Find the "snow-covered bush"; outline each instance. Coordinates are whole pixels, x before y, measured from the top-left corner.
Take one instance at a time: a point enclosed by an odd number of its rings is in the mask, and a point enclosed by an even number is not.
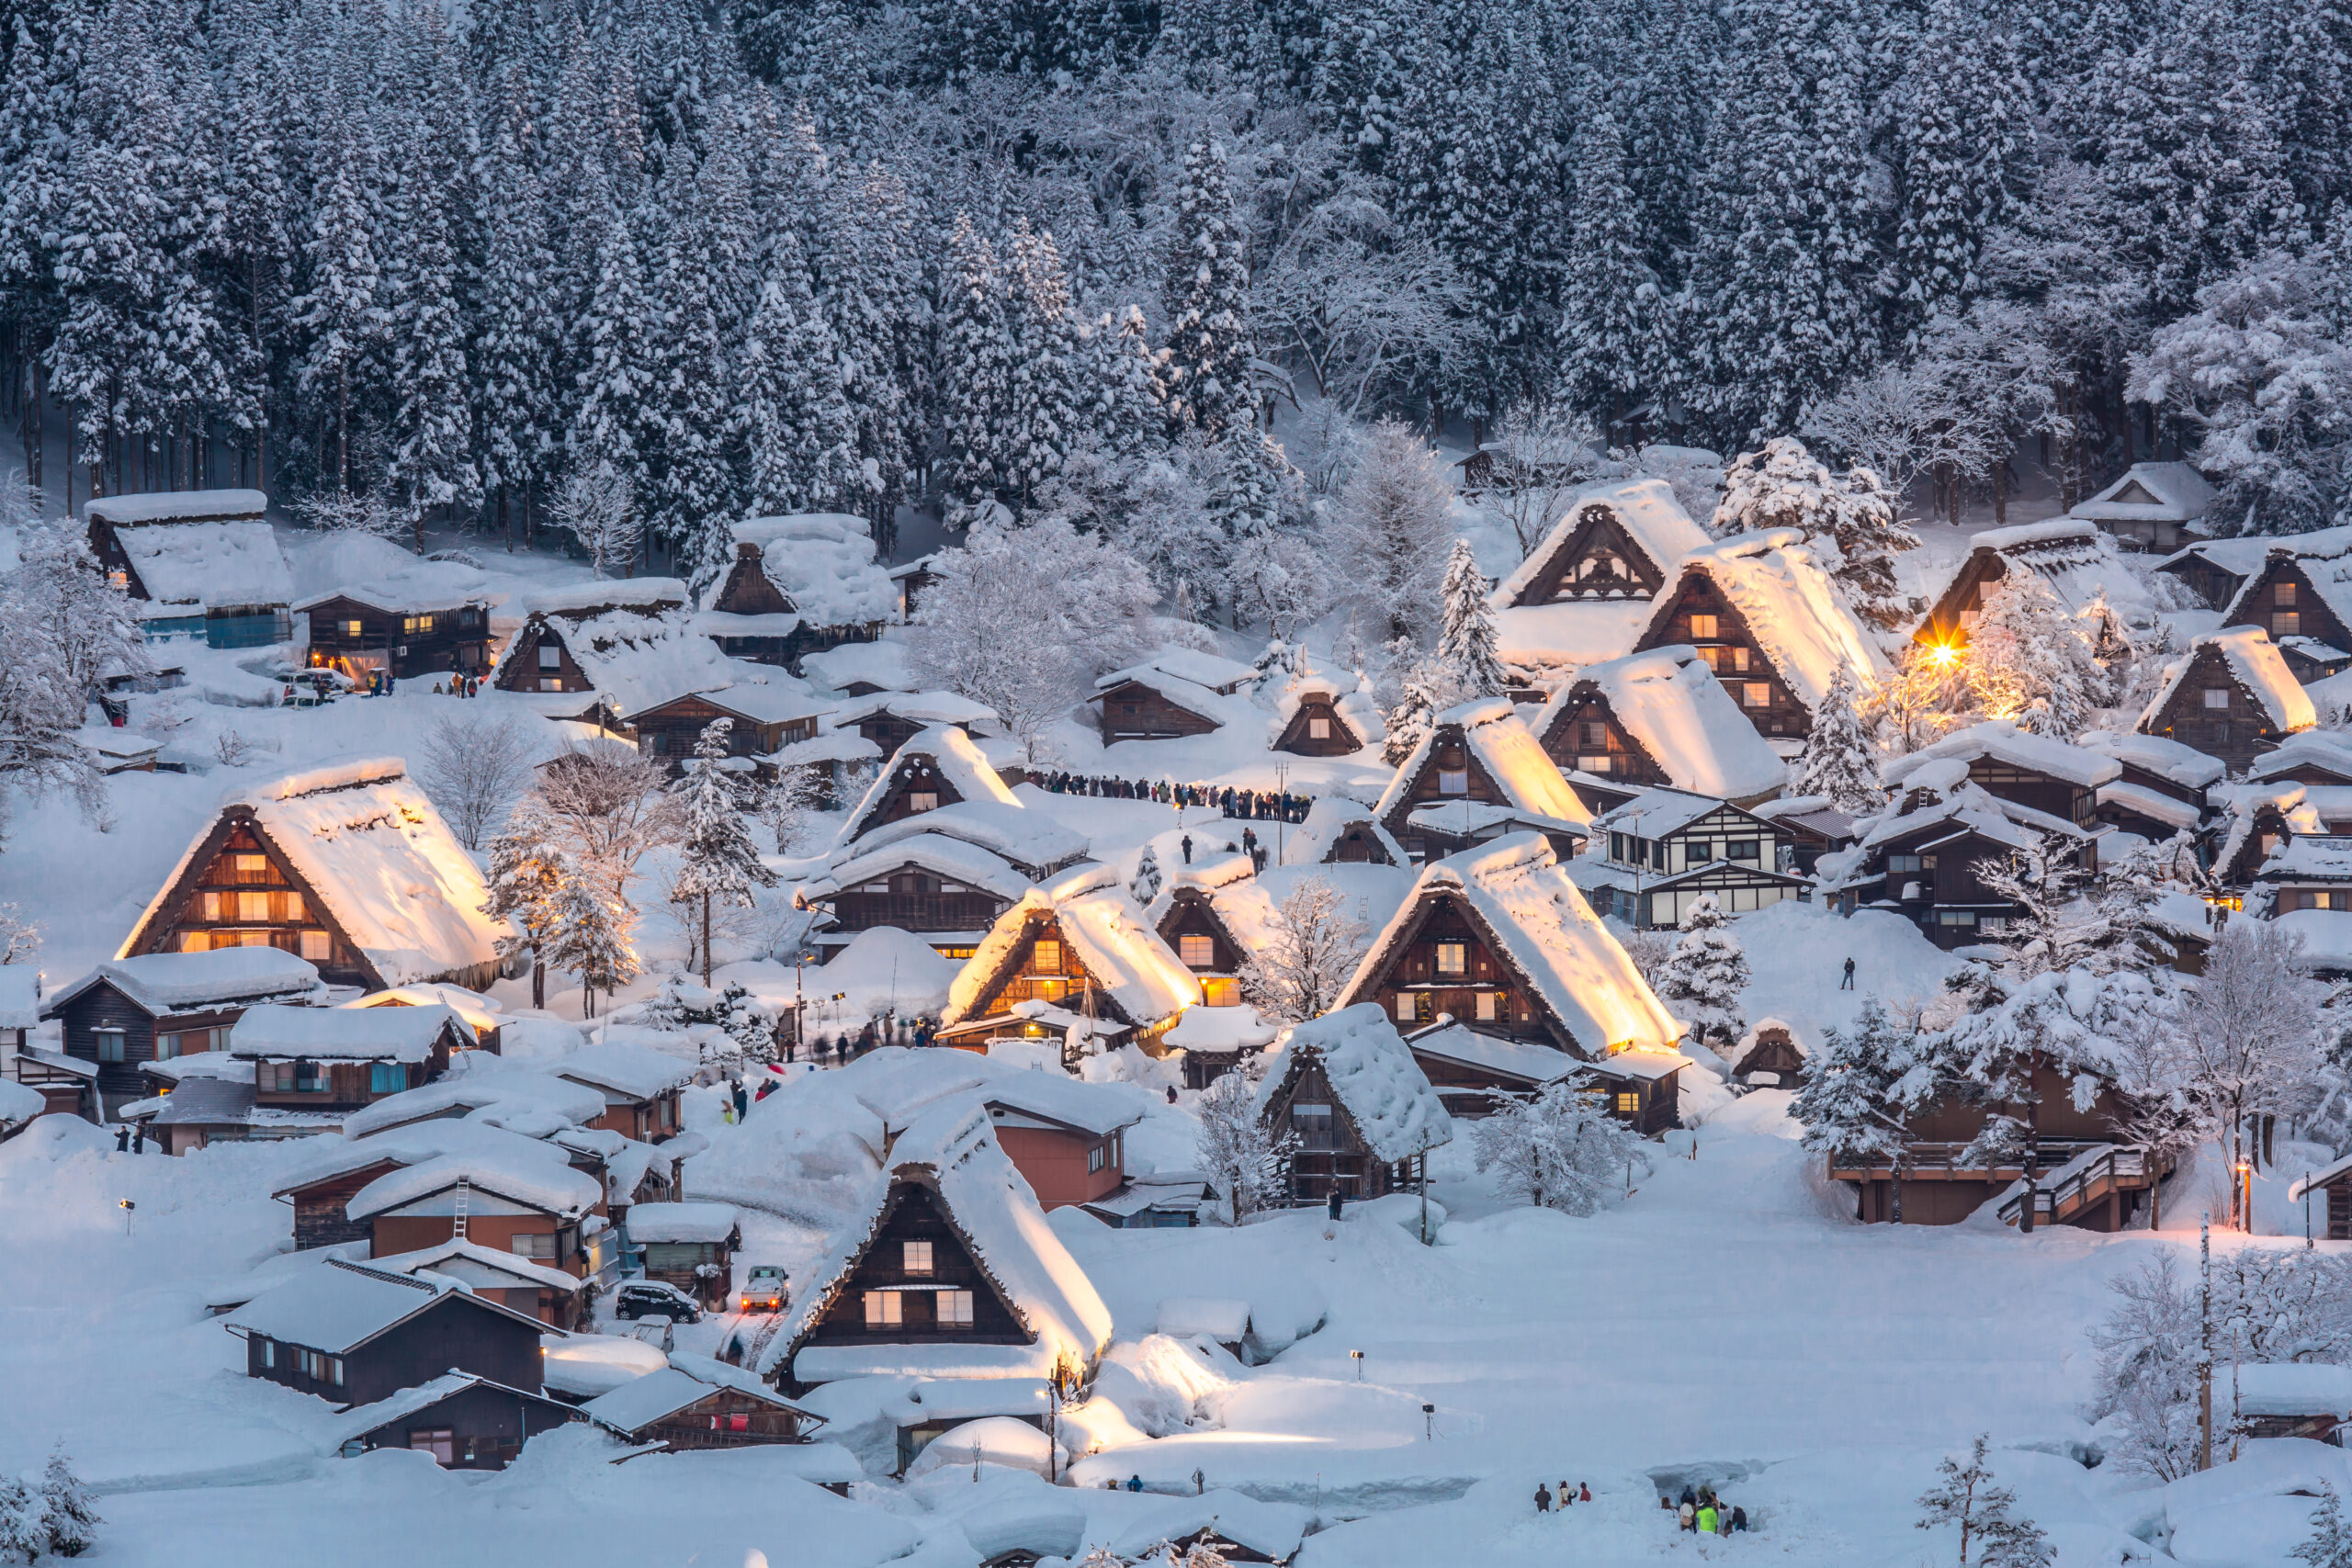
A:
[[[1476,1122],[1473,1135],[1476,1168],[1495,1173],[1498,1192],[1509,1201],[1577,1215],[1595,1213],[1608,1192],[1629,1185],[1633,1169],[1648,1164],[1640,1139],[1631,1126],[1609,1113],[1604,1098],[1592,1090],[1582,1073],[1553,1082],[1532,1096],[1495,1095],[1492,1113]]]
[[[1297,1022],[1318,1016],[1334,1004],[1363,957],[1366,943],[1365,926],[1347,913],[1345,901],[1327,876],[1312,874],[1299,878],[1276,908],[1279,918],[1265,942],[1244,954],[1239,976],[1244,995],[1269,1021]]]
[[[461,843],[469,850],[480,850],[486,837],[503,821],[530,780],[531,745],[529,738],[512,717],[480,715],[468,704],[459,713],[442,715],[428,728],[417,758],[416,777]]]
[[[1894,628],[1920,608],[1896,592],[1894,556],[1919,546],[1918,537],[1896,519],[1894,497],[1872,470],[1858,467],[1836,477],[1792,437],[1779,437],[1737,458],[1727,472],[1725,491],[1710,524],[1718,537],[1784,528],[1801,529],[1824,569],[1839,583],[1857,614],[1883,628]]]
[[[2042,578],[2031,572],[2011,572],[1988,592],[1961,666],[1977,709],[1988,718],[2008,718],[2037,734],[2070,740],[2088,727],[2095,712],[2113,701],[2113,683],[2107,670],[2098,660],[2094,628],[2066,611]]]
[[[1986,1459],[1988,1438],[1980,1434],[1973,1442],[1967,1463],[1948,1456],[1939,1466],[1940,1482],[1917,1500],[1924,1512],[1917,1523],[1921,1529],[1957,1527],[1959,1547],[1958,1568],[2049,1568],[2055,1555],[2043,1532],[2029,1519],[2011,1517],[2017,1500],[2012,1490],[1998,1486]]]
[[[1209,1183],[1226,1196],[1229,1213],[1235,1223],[1275,1201],[1287,1190],[1289,1160],[1297,1140],[1286,1132],[1278,1137],[1257,1112],[1255,1086],[1242,1074],[1228,1073],[1217,1077],[1198,1101],[1199,1126],[1195,1152]]]

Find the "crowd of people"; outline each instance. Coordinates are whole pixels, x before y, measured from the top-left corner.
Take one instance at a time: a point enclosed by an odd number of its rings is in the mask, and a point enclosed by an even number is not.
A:
[[[1047,792],[1090,797],[1141,800],[1173,807],[1216,809],[1224,818],[1295,823],[1304,821],[1313,799],[1283,792],[1239,790],[1227,786],[1082,774],[1056,770],[1036,781]]]
[[[1661,1495],[1659,1508],[1675,1513],[1681,1532],[1724,1536],[1748,1530],[1749,1523],[1744,1507],[1724,1503],[1711,1486],[1685,1485],[1679,1499]],[[1571,1484],[1565,1479],[1558,1483],[1556,1504],[1562,1511],[1578,1503],[1589,1503],[1594,1500],[1588,1483]],[[1555,1510],[1555,1493],[1545,1483],[1540,1481],[1533,1495],[1537,1513],[1544,1516]]]

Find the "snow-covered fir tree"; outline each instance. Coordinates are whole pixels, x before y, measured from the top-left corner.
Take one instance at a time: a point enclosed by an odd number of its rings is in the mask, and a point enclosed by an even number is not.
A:
[[[1888,1158],[1900,1154],[1912,1119],[1933,1088],[1932,1073],[1924,1072],[1917,1033],[1873,997],[1864,998],[1849,1024],[1827,1027],[1790,1110],[1804,1128],[1804,1147],[1842,1156]]]
[[[1248,237],[1228,184],[1226,150],[1220,142],[1196,141],[1187,148],[1172,215],[1172,251],[1169,262],[1168,334],[1170,412],[1176,423],[1215,435],[1255,422],[1259,405],[1250,366],[1258,352],[1250,329]]]
[[[1015,352],[995,249],[966,216],[959,214],[953,231],[940,310],[940,397],[944,450],[943,483],[958,519],[978,519],[1008,487],[1012,467],[1012,378]]]
[[[1154,847],[1148,842],[1143,848],[1135,872],[1128,885],[1129,897],[1140,907],[1148,907],[1159,896],[1164,881],[1164,874]]]
[[[1336,503],[1328,542],[1347,561],[1350,590],[1374,635],[1391,638],[1420,635],[1429,625],[1430,609],[1439,603],[1439,548],[1450,536],[1453,496],[1427,444],[1398,422],[1384,421],[1375,426]]]
[[[1821,796],[1837,809],[1860,818],[1883,808],[1887,799],[1875,751],[1864,729],[1857,710],[1854,671],[1850,660],[1841,664],[1826,696],[1815,712],[1813,727],[1804,741],[1792,790],[1798,796]]]
[[[1582,1216],[1594,1213],[1611,1189],[1623,1191],[1636,1165],[1647,1165],[1641,1138],[1629,1124],[1610,1113],[1603,1098],[1593,1093],[1585,1073],[1574,1073],[1529,1096],[1494,1095],[1490,1113],[1474,1124],[1475,1159],[1479,1171],[1494,1173],[1498,1195],[1511,1201]]]
[[[2042,577],[2030,571],[2013,570],[1988,591],[1960,667],[1978,710],[1989,717],[2007,718],[2038,734],[2071,739],[2088,728],[2093,714],[2112,700],[2112,687],[2108,672],[2098,661],[2090,628],[2066,612]]]
[[[640,508],[652,487],[652,466],[662,429],[655,400],[654,339],[659,329],[631,226],[617,209],[606,209],[596,243],[596,282],[585,311],[573,332],[581,403],[568,439],[575,461],[606,468],[623,478]]]
[[[679,870],[671,886],[673,899],[698,904],[702,979],[709,985],[712,967],[711,912],[714,904],[751,907],[754,902],[753,887],[775,887],[777,875],[764,864],[744,823],[738,784],[727,769],[732,720],[724,716],[709,723],[698,738],[693,759],[677,787],[682,797],[684,821]]]
[[[1917,614],[1920,606],[1897,592],[1894,556],[1919,546],[1918,536],[1895,518],[1895,501],[1871,469],[1856,468],[1835,476],[1794,437],[1776,437],[1754,451],[1741,454],[1727,471],[1724,491],[1711,525],[1718,537],[1791,527],[1803,531],[1823,566],[1839,584],[1857,614],[1883,628],[1893,628]]]
[[[1928,9],[1912,66],[1893,96],[1902,108],[1894,118],[1898,213],[1893,245],[1893,330],[1915,344],[1920,327],[1937,314],[1962,312],[1985,288],[1984,253],[1993,228],[2015,217],[2030,104],[2007,29],[1962,0],[1935,0]]]
[[[438,149],[427,147],[419,137],[412,141],[399,171],[399,194],[390,209],[401,243],[390,247],[384,280],[391,379],[399,400],[392,424],[393,446],[386,474],[401,495],[420,545],[427,515],[452,512],[470,514],[482,497],[480,473],[474,462],[459,262],[451,232],[449,175]]]
[[[1499,656],[1497,630],[1488,596],[1492,584],[1480,571],[1467,540],[1456,539],[1449,556],[1441,587],[1440,634],[1436,656],[1452,675],[1458,702],[1501,694],[1510,683]]]
[[[1751,978],[1748,962],[1728,919],[1712,895],[1701,895],[1690,903],[1679,925],[1680,935],[1655,987],[1660,1002],[1690,1026],[1691,1039],[1722,1055],[1746,1029],[1739,998]]]
[[[1655,381],[1660,352],[1656,342],[1658,282],[1645,258],[1638,204],[1627,178],[1623,131],[1607,104],[1597,102],[1577,131],[1571,149],[1576,199],[1565,265],[1559,325],[1561,389],[1578,407],[1592,411],[1613,430],[1636,408]]]
[[[548,935],[548,963],[573,972],[581,981],[582,1016],[594,1015],[594,993],[601,990],[608,996],[637,976],[639,966],[632,941],[636,912],[595,872],[581,870],[567,877],[557,888],[552,903],[552,924]]]
[[[2338,1489],[2323,1482],[2316,1504],[2307,1519],[2312,1530],[2308,1538],[2296,1547],[2292,1556],[2306,1568],[2352,1568],[2352,1519],[2347,1519]]]
[[[54,1449],[44,1466],[35,1498],[39,1507],[39,1551],[72,1559],[86,1552],[96,1543],[98,1525],[102,1523],[91,1488],[75,1472],[62,1448]]]
[[[1278,1201],[1288,1190],[1290,1156],[1298,1140],[1286,1131],[1277,1134],[1258,1111],[1257,1087],[1246,1073],[1237,1070],[1224,1073],[1204,1091],[1197,1104],[1198,1123],[1194,1154],[1210,1185],[1224,1198],[1227,1212],[1236,1223]]]

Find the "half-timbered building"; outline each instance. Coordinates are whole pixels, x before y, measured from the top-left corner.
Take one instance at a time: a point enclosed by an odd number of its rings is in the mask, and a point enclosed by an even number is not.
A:
[[[141,1069],[149,1064],[225,1048],[231,1030],[246,1009],[261,1002],[326,999],[315,965],[272,947],[216,953],[159,953],[105,962],[85,976],[52,993],[40,1009],[41,1018],[60,1020],[63,1061],[86,1066],[95,1118],[104,1122],[114,1108],[149,1094]]]
[[[1493,697],[1464,704],[1437,714],[1430,731],[1398,770],[1373,811],[1378,822],[1416,863],[1428,858],[1430,847],[1426,835],[1410,826],[1417,808],[1457,801],[1507,807],[1577,826],[1589,823],[1591,814],[1506,697]]]
[[[864,519],[836,513],[749,519],[732,526],[737,552],[692,625],[730,656],[800,671],[804,656],[854,642],[872,642],[899,613],[899,591],[876,558],[870,527]]]
[[[1810,880],[1794,869],[1794,837],[1777,820],[1712,797],[1668,789],[1652,789],[1594,820],[1595,852],[1566,868],[1599,910],[1638,928],[1676,927],[1699,898],[1710,896],[1726,914],[1743,914],[1810,895]]]
[[[1588,775],[1632,789],[1665,785],[1747,805],[1774,796],[1784,785],[1787,765],[1758,733],[1695,649],[1677,645],[1589,667],[1555,693],[1530,724],[1543,748],[1564,773]]]
[[[1571,504],[1524,561],[1498,582],[1491,594],[1501,655],[1514,664],[1535,669],[1586,666],[1623,656],[1647,620],[1652,602],[1684,557],[1711,544],[1708,534],[1683,511],[1668,484],[1652,479],[1584,494]]]
[[[2188,655],[2170,667],[2164,683],[2134,726],[2139,731],[2174,739],[2226,763],[2233,772],[2242,773],[2290,735],[2315,726],[2316,709],[2266,631],[2258,627],[2235,627],[2197,638]]]
[[[1057,1379],[1072,1389],[1089,1382],[1113,1333],[1110,1314],[1000,1145],[985,1106],[961,1099],[923,1116],[896,1138],[846,1225],[833,1234],[806,1275],[791,1314],[760,1356],[755,1370],[788,1393],[842,1379],[880,1375],[967,1379]]]
[[[1452,1119],[1385,1011],[1369,1002],[1344,1007],[1294,1027],[1268,1066],[1255,1102],[1258,1114],[1278,1136],[1287,1134],[1294,1142],[1289,1171],[1292,1202],[1320,1203],[1335,1192],[1345,1199],[1372,1199],[1423,1181],[1426,1153],[1453,1140]]]
[[[119,958],[267,945],[305,959],[330,983],[375,989],[445,979],[477,991],[486,989],[502,969],[495,946],[504,929],[482,912],[490,898],[481,873],[399,758],[334,765],[281,779],[231,800],[190,845],[119,948]]]

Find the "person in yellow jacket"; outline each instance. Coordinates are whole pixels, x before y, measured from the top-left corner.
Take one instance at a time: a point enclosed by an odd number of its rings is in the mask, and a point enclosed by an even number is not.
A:
[[[1696,1529],[1699,1533],[1718,1534],[1719,1512],[1711,1499],[1698,1509],[1696,1517]]]

